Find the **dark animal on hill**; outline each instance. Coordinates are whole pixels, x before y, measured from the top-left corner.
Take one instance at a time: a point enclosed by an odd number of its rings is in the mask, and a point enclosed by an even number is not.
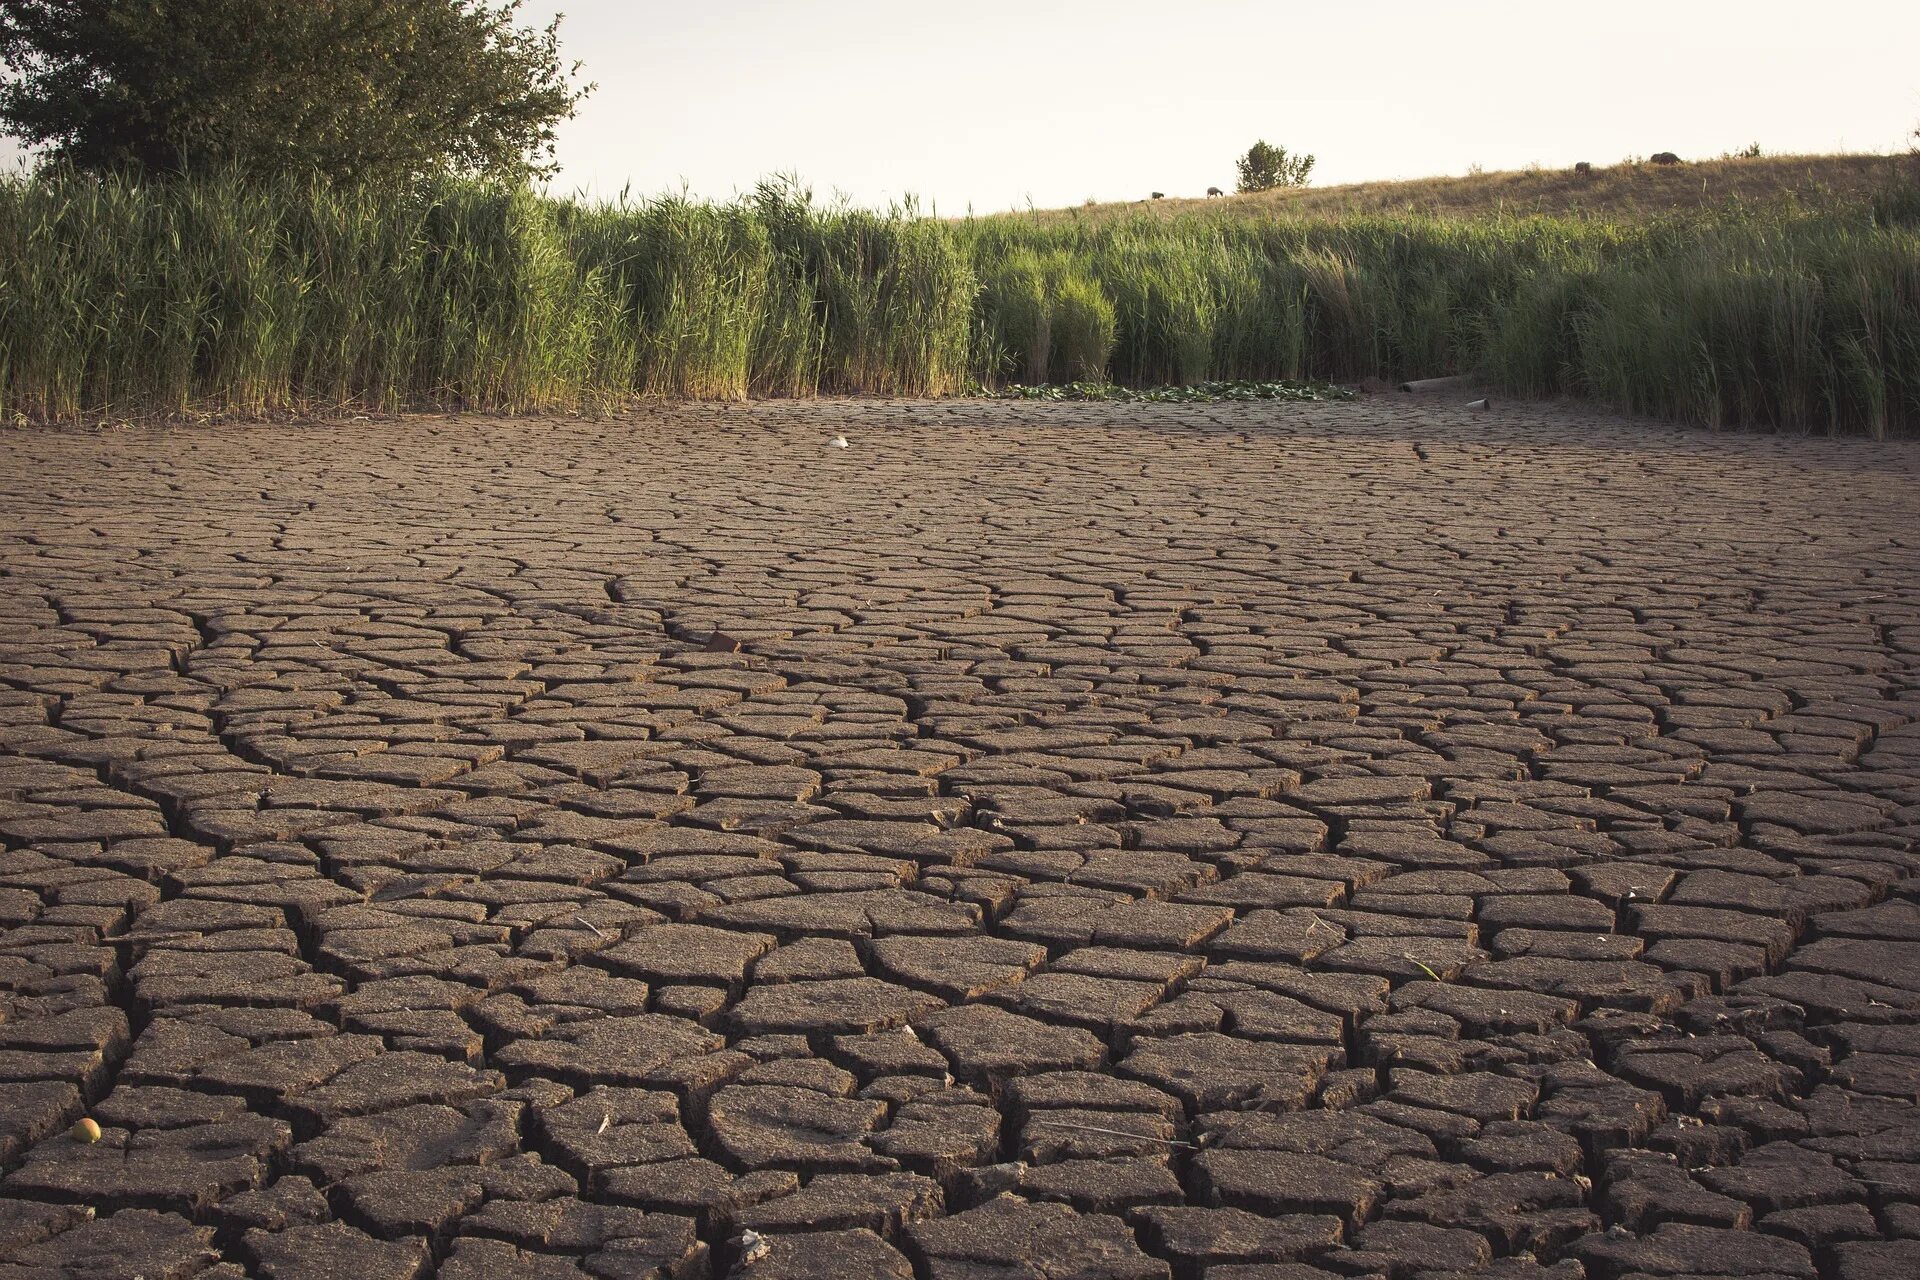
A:
[[[1649,157],[1650,163],[1661,165],[1675,165],[1681,163],[1680,158],[1673,152],[1659,152]]]

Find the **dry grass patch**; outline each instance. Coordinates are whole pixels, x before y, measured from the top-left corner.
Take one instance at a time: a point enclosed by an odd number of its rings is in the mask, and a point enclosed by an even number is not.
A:
[[[1043,214],[1052,217],[1099,217],[1148,209],[1164,217],[1200,209],[1231,216],[1336,216],[1360,213],[1416,213],[1444,216],[1469,216],[1542,214],[1634,218],[1720,206],[1731,202],[1770,203],[1791,200],[1806,204],[1855,203],[1869,199],[1895,176],[1904,159],[1876,154],[1731,158],[1673,165],[1622,163],[1580,174],[1567,169],[1538,169],[1270,191],[1211,200],[1203,197],[1095,205]]]

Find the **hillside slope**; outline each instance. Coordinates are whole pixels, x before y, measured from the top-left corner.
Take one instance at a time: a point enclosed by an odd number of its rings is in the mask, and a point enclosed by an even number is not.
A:
[[[1859,154],[1722,159],[1674,165],[1616,164],[1578,175],[1570,169],[1539,169],[1307,188],[1214,199],[1178,198],[1081,206],[1076,209],[1043,212],[1040,216],[1109,216],[1147,210],[1168,216],[1202,209],[1240,216],[1332,216],[1351,213],[1417,212],[1447,216],[1546,214],[1637,217],[1739,201],[1773,202],[1789,198],[1809,203],[1848,202],[1867,198],[1910,162],[1906,157]]]

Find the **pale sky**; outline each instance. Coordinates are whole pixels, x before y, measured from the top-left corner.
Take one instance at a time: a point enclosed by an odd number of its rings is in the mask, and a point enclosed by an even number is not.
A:
[[[1516,0],[970,0],[527,0],[522,20],[541,23],[563,11],[562,47],[600,86],[560,133],[558,194],[650,194],[687,187],[698,197],[726,199],[773,172],[798,172],[823,196],[839,191],[878,207],[911,192],[944,214],[1143,198],[1153,190],[1190,197],[1233,184],[1233,159],[1257,138],[1318,156],[1314,184],[1595,162],[1671,149],[1686,158],[1710,158],[1757,141],[1769,153],[1904,150],[1920,118],[1920,2],[1888,0],[1625,0],[1604,6]]]
[[[1498,0],[970,0],[528,0],[528,19],[564,12],[562,45],[601,86],[560,134],[561,190],[652,193],[686,183],[697,196],[725,198],[773,171],[797,171],[824,194],[837,188],[870,205],[913,192],[946,214],[1119,199],[1232,188],[1233,159],[1257,139],[1316,154],[1315,185],[1361,180],[1616,160],[1663,150],[1709,158],[1757,141],[1770,153],[1903,150],[1920,116],[1920,2],[1888,0],[1669,0],[1598,5]]]

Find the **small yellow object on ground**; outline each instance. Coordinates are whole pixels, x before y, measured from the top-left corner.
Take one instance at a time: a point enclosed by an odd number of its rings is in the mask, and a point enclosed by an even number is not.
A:
[[[71,1137],[78,1141],[91,1144],[100,1140],[102,1133],[100,1125],[92,1117],[83,1117],[75,1123],[69,1131]]]

